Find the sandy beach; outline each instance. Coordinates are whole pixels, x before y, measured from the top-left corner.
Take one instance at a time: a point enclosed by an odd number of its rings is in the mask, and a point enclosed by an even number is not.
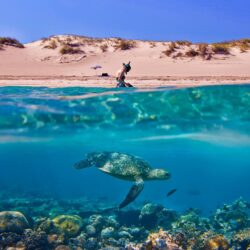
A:
[[[115,87],[115,81],[113,77],[110,77],[106,79],[95,77],[70,77],[62,76],[46,77],[36,76],[28,77],[30,76],[22,77],[9,77],[4,78],[0,78],[0,86],[20,86],[43,87],[48,87],[52,88],[61,87],[96,87],[111,88]],[[250,77],[239,77],[235,76],[229,77],[223,76],[213,77],[209,76],[205,77],[202,76],[198,77],[187,76],[187,77],[146,77],[129,78],[129,80],[135,87],[142,88],[174,87],[180,88],[185,87],[205,86],[212,85],[218,85],[241,84],[250,84]]]
[[[36,86],[59,87],[75,86],[98,87],[114,87],[116,83],[115,78],[115,72],[121,68],[123,62],[131,61],[132,69],[126,80],[136,87],[144,87],[148,88],[152,87],[175,86],[180,87],[217,84],[229,84],[250,83],[250,50],[243,51],[238,46],[230,47],[230,53],[210,53],[211,58],[206,58],[199,55],[188,55],[190,51],[199,51],[199,44],[174,43],[173,51],[169,55],[169,51],[173,46],[173,42],[158,42],[134,40],[128,40],[124,42],[128,47],[122,47],[123,40],[114,38],[104,39],[96,39],[74,36],[56,36],[26,44],[24,44],[25,48],[18,48],[11,46],[5,46],[0,52],[0,86]],[[62,53],[62,49],[67,47],[74,51]],[[103,73],[108,73],[110,77],[99,77]],[[102,68],[95,70],[92,68],[99,64]],[[208,45],[208,50],[212,49],[212,45]]]

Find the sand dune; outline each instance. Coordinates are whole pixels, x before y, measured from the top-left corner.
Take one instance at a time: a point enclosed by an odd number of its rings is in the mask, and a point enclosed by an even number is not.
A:
[[[181,83],[185,84],[200,83],[217,83],[250,82],[250,49],[243,52],[242,48],[236,46],[230,47],[228,55],[224,53],[214,53],[212,50],[212,45],[207,45],[208,53],[211,58],[198,55],[187,55],[189,50],[198,51],[198,45],[192,44],[175,44],[176,48],[168,55],[163,51],[168,51],[173,44],[169,42],[129,41],[125,41],[118,39],[93,39],[84,37],[70,36],[56,36],[50,38],[25,44],[25,48],[17,48],[10,46],[4,46],[3,50],[0,50],[0,85],[8,84],[13,85],[28,83],[38,85],[48,81],[52,82],[47,84],[62,84],[66,85],[72,81],[77,85],[82,85],[86,84],[95,85],[94,83],[109,86],[115,83],[114,77],[115,73],[121,66],[123,62],[131,61],[132,69],[129,75],[129,80],[135,84],[139,82],[142,83],[163,85]],[[105,72],[112,76],[105,80],[99,79],[97,75]],[[95,70],[90,67],[101,64],[102,68]]]

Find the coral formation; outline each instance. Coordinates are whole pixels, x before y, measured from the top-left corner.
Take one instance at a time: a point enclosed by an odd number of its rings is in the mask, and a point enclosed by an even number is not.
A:
[[[196,240],[191,243],[193,243],[192,248],[192,249],[211,250],[218,249],[225,250],[229,249],[229,241],[222,235],[214,233],[216,232],[211,231],[207,231],[196,238]]]
[[[156,226],[161,227],[168,229],[171,227],[171,223],[176,220],[177,216],[177,213],[173,211],[167,209],[160,205],[148,203],[143,206],[140,212],[139,218],[140,222],[141,225],[148,229],[152,229],[156,227]]]
[[[219,207],[211,218],[214,228],[218,230],[222,233],[246,228],[250,226],[250,222],[248,214],[249,206],[249,204],[241,198],[232,203],[233,204],[224,204],[224,206],[220,208]]]
[[[198,212],[192,209],[192,210],[187,211],[185,214],[180,216],[177,220],[172,223],[172,231],[175,232],[182,232],[187,238],[191,239],[195,238],[199,235],[209,230],[210,230],[211,226],[208,219],[206,218],[201,217]]]
[[[157,249],[166,249],[177,250],[182,249],[181,247],[176,244],[172,236],[168,233],[162,230],[158,231],[160,232],[155,233],[151,233],[148,237],[146,241],[146,248]]]
[[[232,239],[232,242],[235,247],[235,249],[239,250],[242,249],[250,249],[250,228],[247,228],[245,229],[235,233]]]
[[[207,241],[205,245],[204,250],[212,250],[216,249],[225,250],[229,249],[229,243],[225,238],[225,237],[221,235],[217,235],[213,237]]]
[[[0,250],[18,249],[37,250],[69,250],[67,249],[77,250],[90,249],[95,250],[100,249],[157,250],[163,249],[174,250],[179,250],[183,249],[192,250],[225,250],[229,249],[236,250],[248,249],[250,245],[249,208],[249,203],[241,199],[237,200],[231,204],[226,204],[216,210],[208,217],[202,217],[200,211],[194,209],[190,209],[183,213],[170,210],[159,204],[147,203],[140,210],[136,208],[122,211],[110,210],[102,206],[100,201],[67,200],[33,199],[24,198],[10,199],[2,197],[2,202],[0,208],[17,209],[25,212],[25,205],[29,204],[30,210],[29,215],[30,224],[21,212],[0,212]]]
[[[25,229],[29,227],[29,224],[27,220],[23,214],[19,212],[15,211],[2,211],[4,212],[0,212],[0,233],[5,232],[22,233],[24,230]]]
[[[66,237],[75,236],[78,234],[83,224],[82,221],[81,217],[80,217],[76,215],[62,215],[55,217],[52,221],[55,228],[57,232],[65,234]]]

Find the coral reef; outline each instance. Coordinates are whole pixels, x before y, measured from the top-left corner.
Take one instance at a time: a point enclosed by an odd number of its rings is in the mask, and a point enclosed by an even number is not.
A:
[[[22,213],[15,211],[2,211],[4,212],[0,212],[0,233],[2,232],[6,232],[21,233],[27,228],[29,227],[29,224],[26,218]]]
[[[210,230],[211,226],[208,219],[200,216],[198,211],[192,209],[188,211],[183,215],[179,216],[177,220],[172,223],[172,231],[177,233],[178,232],[182,232],[187,238],[191,239],[195,238],[199,235],[209,230]]]
[[[148,229],[152,229],[156,227],[156,226],[161,227],[168,229],[171,227],[171,223],[175,221],[177,218],[177,213],[173,211],[167,209],[160,205],[148,203],[143,206],[140,212],[139,220],[141,225]]]
[[[226,250],[229,249],[229,241],[222,235],[214,233],[216,232],[211,231],[207,231],[199,236],[195,241],[193,241],[192,249],[211,250],[218,249],[222,250]]]
[[[247,249],[250,247],[249,204],[241,198],[230,204],[226,204],[216,210],[207,217],[202,217],[200,211],[194,209],[190,209],[183,213],[170,210],[159,204],[148,203],[142,206],[141,209],[136,208],[121,210],[107,209],[107,205],[100,201],[68,200],[54,200],[47,198],[28,198],[22,197],[9,199],[8,196],[1,195],[2,201],[0,208],[0,250],[20,249],[31,250],[77,250],[90,249],[94,250],[99,249],[158,250],[162,249],[175,250],[187,249],[188,250],[225,250],[229,249],[236,250]],[[12,210],[19,211],[14,213]],[[29,206],[29,210],[25,209]],[[25,213],[25,217],[21,212]]]
[[[82,218],[76,215],[61,215],[56,217],[52,220],[53,225],[56,230],[54,230],[58,233],[63,233],[66,237],[75,236],[78,234],[83,224],[82,223]]]
[[[250,228],[246,228],[246,229],[240,231],[234,234],[233,239],[232,237],[232,242],[235,247],[234,249],[238,250],[245,249],[250,249]]]
[[[249,206],[249,204],[241,198],[232,203],[233,204],[225,204],[220,208],[216,210],[211,219],[213,227],[221,232],[221,233],[228,232],[236,230],[244,229],[245,228],[250,227],[250,222],[248,214]]]
[[[168,233],[162,230],[161,230],[157,233],[151,233],[148,237],[146,241],[146,248],[149,249],[162,249],[177,250],[181,250],[182,248],[176,244],[174,238]]]

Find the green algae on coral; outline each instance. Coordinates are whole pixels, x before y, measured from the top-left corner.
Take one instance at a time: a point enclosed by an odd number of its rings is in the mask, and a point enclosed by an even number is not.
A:
[[[60,233],[65,234],[66,237],[70,237],[75,236],[79,233],[81,228],[82,228],[83,224],[81,217],[80,217],[76,215],[59,215],[52,220],[54,226],[57,232]]]

